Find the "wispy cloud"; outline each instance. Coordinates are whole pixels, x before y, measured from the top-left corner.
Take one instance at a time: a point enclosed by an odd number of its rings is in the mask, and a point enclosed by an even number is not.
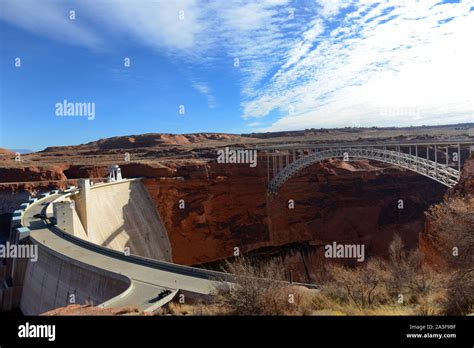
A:
[[[347,7],[354,1],[350,0],[316,0],[316,4],[319,6],[318,11],[319,15],[322,17],[331,17],[338,14],[340,10]],[[367,3],[367,1],[364,2]]]
[[[212,93],[210,88],[207,84],[203,83],[196,82],[192,82],[192,87],[195,89],[204,96],[207,100],[208,107],[212,109],[216,107],[217,105],[216,99]]]
[[[96,48],[104,45],[109,41],[121,43],[125,40],[133,40],[158,51],[163,52],[193,55],[200,47],[204,47],[201,37],[198,45],[197,38],[204,28],[198,16],[205,14],[199,10],[198,0],[176,0],[172,1],[162,0],[155,1],[145,0],[130,1],[126,0],[106,1],[87,0],[75,1],[46,0],[42,1],[30,0],[2,0],[0,18],[37,34],[46,36],[69,44],[80,45],[90,48]],[[75,11],[75,20],[70,20],[69,14],[71,10]]]
[[[474,18],[470,2],[436,5],[438,1],[427,0],[422,2],[394,1],[380,3],[366,2],[337,20],[324,18],[345,7],[337,6],[317,16],[330,31],[322,37],[316,35],[312,41],[302,36],[295,48],[309,46],[313,42],[313,47],[288,56],[288,60],[272,77],[256,97],[244,101],[244,118],[264,117],[275,111],[281,112],[281,118],[270,126],[261,130],[300,129],[310,127],[323,127],[346,126],[356,123],[363,126],[376,125],[407,125],[473,121],[472,94],[473,68],[471,62],[474,58],[470,36],[474,29]]]
[[[472,1],[462,0],[458,3],[442,3],[438,0],[409,1],[403,0],[264,0],[258,1],[242,0],[110,1],[83,0],[69,2],[20,0],[2,0],[0,18],[30,31],[67,43],[96,49],[126,40],[132,40],[178,61],[185,61],[187,65],[204,65],[207,71],[214,66],[227,67],[238,77],[243,118],[249,120],[248,127],[262,126],[261,130],[273,130],[360,125],[402,125],[474,121],[472,83],[474,79],[472,34],[474,30],[474,14]],[[210,81],[207,76],[194,76],[189,83],[207,98],[209,107],[216,107],[214,93],[220,87],[195,81]],[[77,19],[72,23],[67,16],[70,9],[76,9]],[[270,122],[266,119],[270,115],[278,120]]]
[[[205,48],[204,42],[199,36],[204,29],[204,21],[200,18],[205,14],[199,10],[199,2],[195,0],[176,0],[172,1],[162,0],[157,1],[141,0],[130,1],[126,0],[108,1],[84,0],[78,3],[87,15],[110,34],[112,33],[122,39],[132,39],[160,52],[184,55],[185,54],[192,55],[201,48]]]
[[[65,2],[53,1],[44,1],[40,2],[32,0],[23,0],[19,1],[13,0],[3,0],[0,4],[0,19],[9,22],[18,26],[25,30],[30,31],[39,35],[44,35],[54,40],[57,40],[69,44],[89,47],[95,49],[103,44],[102,40],[97,36],[95,32],[79,21],[74,21],[70,19],[70,11],[74,9],[70,7]]]
[[[250,122],[252,123],[248,123],[247,126],[247,127],[251,127],[251,128],[259,126],[261,126],[261,123],[259,122]]]

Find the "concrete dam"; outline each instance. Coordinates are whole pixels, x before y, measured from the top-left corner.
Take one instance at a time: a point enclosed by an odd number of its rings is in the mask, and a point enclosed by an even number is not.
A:
[[[73,186],[64,191],[56,190],[42,194],[40,198],[32,198],[14,213],[9,243],[19,245],[23,244],[38,248],[36,260],[25,258],[8,259],[2,270],[8,281],[0,291],[1,310],[8,310],[18,306],[25,315],[37,315],[53,309],[71,304],[88,304],[109,308],[114,307],[133,306],[145,312],[153,312],[177,296],[188,301],[209,299],[217,283],[230,279],[228,274],[172,264],[172,252],[166,231],[144,185],[140,179],[122,179],[119,175],[108,182],[92,184],[88,179],[79,180],[77,188]]]
[[[72,209],[71,214],[74,214],[74,235],[93,243],[115,250],[158,260],[171,261],[171,248],[166,231],[143,183],[139,180],[124,180],[90,187],[86,184],[85,192],[71,196],[70,201],[74,202],[76,209]]]

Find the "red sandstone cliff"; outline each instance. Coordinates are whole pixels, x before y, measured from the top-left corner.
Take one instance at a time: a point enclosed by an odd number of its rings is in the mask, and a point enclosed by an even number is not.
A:
[[[296,279],[308,281],[314,279],[321,263],[323,245],[335,241],[343,243],[365,243],[368,255],[386,255],[388,245],[396,233],[400,234],[409,247],[416,246],[424,222],[423,211],[431,204],[441,199],[445,190],[440,184],[410,172],[376,165],[365,161],[350,163],[333,161],[311,166],[286,183],[277,195],[268,195],[266,190],[267,180],[266,165],[262,163],[254,169],[244,165],[220,165],[216,163],[203,164],[192,169],[193,175],[185,180],[145,179],[145,183],[167,228],[173,250],[174,262],[186,264],[202,264],[231,257],[235,246],[243,252],[272,253],[283,253],[286,263],[295,270]],[[399,198],[404,200],[404,210],[399,210],[397,206]],[[295,209],[289,209],[287,203],[290,199],[295,201]],[[180,210],[180,200],[184,200],[185,208]]]

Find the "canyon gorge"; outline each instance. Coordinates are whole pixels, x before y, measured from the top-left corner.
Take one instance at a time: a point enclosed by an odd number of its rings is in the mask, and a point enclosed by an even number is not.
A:
[[[151,135],[109,138],[78,146],[54,147],[24,156],[22,162],[15,162],[13,154],[6,151],[0,155],[0,183],[1,206],[0,211],[2,236],[4,240],[12,212],[31,195],[76,184],[77,179],[84,178],[99,181],[107,175],[107,166],[113,163],[119,164],[125,178],[141,177],[167,231],[171,245],[173,262],[208,268],[219,268],[222,261],[232,257],[236,252],[257,257],[280,256],[295,281],[317,283],[324,263],[324,245],[334,242],[349,244],[365,244],[365,255],[387,257],[389,244],[399,234],[408,249],[418,247],[423,230],[430,224],[426,221],[425,212],[431,205],[441,202],[446,194],[446,187],[426,177],[383,163],[365,160],[345,161],[329,160],[309,166],[283,185],[277,194],[267,193],[267,165],[265,157],[260,156],[256,168],[245,164],[220,164],[215,160],[218,147],[237,145],[241,146],[268,141],[268,137],[255,138],[220,134],[174,135]],[[458,191],[472,190],[472,179],[464,179]],[[326,134],[305,134],[304,138],[326,137]],[[359,139],[362,135],[349,132],[347,136]],[[472,172],[472,161],[465,169]],[[400,137],[389,132],[385,136]],[[284,137],[276,141],[288,141]]]

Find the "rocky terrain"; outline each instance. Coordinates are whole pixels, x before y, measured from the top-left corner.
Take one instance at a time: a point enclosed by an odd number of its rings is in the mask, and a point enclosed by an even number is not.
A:
[[[253,172],[236,164],[223,166],[215,163],[197,166],[192,176],[185,180],[145,179],[144,183],[148,188],[166,226],[173,249],[174,262],[193,265],[206,263],[231,257],[236,246],[244,253],[253,252],[261,255],[280,254],[299,280],[311,282],[315,281],[323,258],[323,245],[333,242],[365,244],[367,255],[386,255],[388,246],[396,232],[401,235],[408,247],[417,246],[418,235],[423,229],[424,217],[422,212],[432,204],[442,199],[445,190],[443,186],[431,180],[407,171],[402,171],[366,161],[347,163],[339,161],[332,161],[311,166],[286,183],[278,195],[269,195],[266,191],[266,164],[259,165]],[[398,209],[398,199],[404,200],[404,209]],[[289,199],[294,201],[294,209],[287,208]],[[185,209],[180,209],[179,200],[185,201]]]
[[[148,134],[109,138],[75,146],[50,147],[38,152],[21,156],[20,161],[15,161],[15,155],[7,150],[0,151],[0,227],[5,237],[11,212],[30,195],[74,183],[79,177],[100,180],[106,176],[108,164],[119,164],[124,177],[142,177],[167,229],[172,246],[174,262],[207,267],[218,267],[216,263],[232,256],[236,246],[243,253],[258,255],[281,255],[297,281],[316,281],[321,263],[323,245],[335,241],[346,243],[365,243],[368,255],[385,256],[390,242],[395,234],[399,234],[410,249],[418,245],[418,235],[424,230],[425,220],[424,212],[430,205],[441,201],[446,191],[445,187],[431,180],[411,172],[368,161],[344,162],[334,160],[310,166],[286,183],[277,195],[269,195],[266,190],[267,176],[265,158],[260,158],[255,169],[243,164],[219,164],[215,161],[217,149],[227,146],[248,146],[302,142],[317,143],[388,140],[433,139],[467,136],[467,128],[463,126],[447,126],[398,129],[360,129],[356,128],[242,135],[205,133],[177,135],[169,134]],[[288,200],[294,200],[294,210],[288,207]],[[404,209],[397,208],[400,198],[404,203]],[[464,189],[470,189],[472,183],[463,183]]]
[[[64,307],[57,308],[42,314],[44,316],[95,316],[118,316],[141,315],[147,315],[135,308],[123,307],[125,308],[103,308],[87,305],[72,304]]]

